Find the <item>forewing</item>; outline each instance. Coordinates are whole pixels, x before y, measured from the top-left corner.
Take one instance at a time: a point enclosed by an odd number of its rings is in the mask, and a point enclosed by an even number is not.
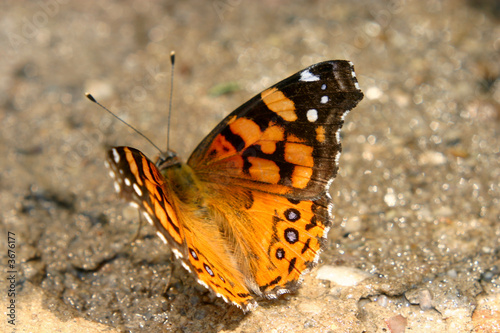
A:
[[[328,183],[337,173],[337,160],[341,150],[339,139],[339,131],[343,123],[343,116],[362,99],[363,95],[359,88],[352,64],[347,61],[327,61],[309,67],[280,82],[259,94],[237,109],[222,121],[200,144],[190,157],[188,163],[194,170],[201,181],[237,186],[286,196],[288,198],[313,199],[318,198],[326,192]]]
[[[203,209],[187,205],[182,203],[171,188],[171,179],[165,179],[158,168],[142,153],[134,148],[126,147],[116,147],[109,150],[107,162],[118,193],[133,205],[140,209],[147,220],[157,228],[159,236],[172,247],[173,252],[187,270],[195,274],[198,282],[206,287],[211,289],[219,296],[245,310],[249,310],[255,303],[245,283],[245,279],[231,253],[227,243],[217,228],[216,216],[212,213],[208,222]]]
[[[108,151],[107,165],[110,170],[110,174],[114,180],[114,185],[117,192],[134,206],[140,208],[144,213],[146,219],[158,229],[159,233],[163,239],[167,239],[170,244],[177,252],[182,251],[183,246],[184,234],[182,226],[180,225],[171,200],[171,196],[166,193],[165,180],[163,176],[157,168],[143,153],[136,149],[129,147],[114,147]]]

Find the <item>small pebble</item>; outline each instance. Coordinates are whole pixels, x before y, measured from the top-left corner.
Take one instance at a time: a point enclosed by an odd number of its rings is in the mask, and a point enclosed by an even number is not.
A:
[[[318,269],[317,274],[317,278],[323,280],[328,280],[333,282],[338,285],[345,286],[355,286],[360,282],[372,276],[372,275],[364,271],[355,268],[343,266],[336,266],[324,265]]]

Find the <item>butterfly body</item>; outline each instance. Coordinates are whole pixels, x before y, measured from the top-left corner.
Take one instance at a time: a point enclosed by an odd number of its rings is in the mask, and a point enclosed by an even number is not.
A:
[[[346,61],[328,61],[306,68],[257,95],[228,116],[200,143],[186,163],[181,163],[172,152],[167,152],[167,157],[154,163],[138,150],[128,147],[116,147],[109,150],[108,161],[117,191],[134,205],[140,208],[148,221],[156,227],[161,238],[170,245],[184,267],[195,274],[199,283],[246,311],[256,305],[255,299],[261,297],[270,299],[295,290],[303,274],[314,266],[324,245],[332,217],[332,206],[329,188],[337,172],[337,162],[341,149],[338,135],[345,113],[363,99],[351,63]]]

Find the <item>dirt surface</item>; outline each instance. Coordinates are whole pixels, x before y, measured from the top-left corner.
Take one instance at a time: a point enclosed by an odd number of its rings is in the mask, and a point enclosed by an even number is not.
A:
[[[500,10],[495,1],[314,1],[306,2],[221,0],[207,1],[81,1],[43,0],[30,2],[5,1],[0,4],[0,173],[0,258],[5,276],[1,278],[2,314],[0,332],[140,332],[404,332],[500,332]],[[335,221],[318,269],[306,276],[301,290],[273,302],[262,302],[256,310],[246,315],[212,295],[177,263],[150,226],[144,226],[135,238],[139,225],[136,211],[117,198],[103,162],[107,147],[115,145],[134,146],[154,158],[156,151],[146,141],[84,98],[86,90],[163,148],[166,144],[171,49],[177,53],[170,145],[185,159],[204,136],[229,112],[268,86],[316,62],[333,59],[352,60],[365,98],[346,118],[339,174],[330,191],[335,200]],[[7,267],[8,232],[15,240],[15,267]],[[8,270],[15,270],[15,298],[9,295]],[[15,327],[8,322],[10,300],[15,299]]]

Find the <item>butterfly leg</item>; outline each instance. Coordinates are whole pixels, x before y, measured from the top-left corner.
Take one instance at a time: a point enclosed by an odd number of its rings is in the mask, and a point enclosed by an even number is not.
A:
[[[129,243],[131,244],[133,243],[139,238],[141,229],[143,224],[144,224],[144,220],[143,220],[141,212],[138,209],[139,219],[139,224],[137,230],[133,236],[129,239]]]

